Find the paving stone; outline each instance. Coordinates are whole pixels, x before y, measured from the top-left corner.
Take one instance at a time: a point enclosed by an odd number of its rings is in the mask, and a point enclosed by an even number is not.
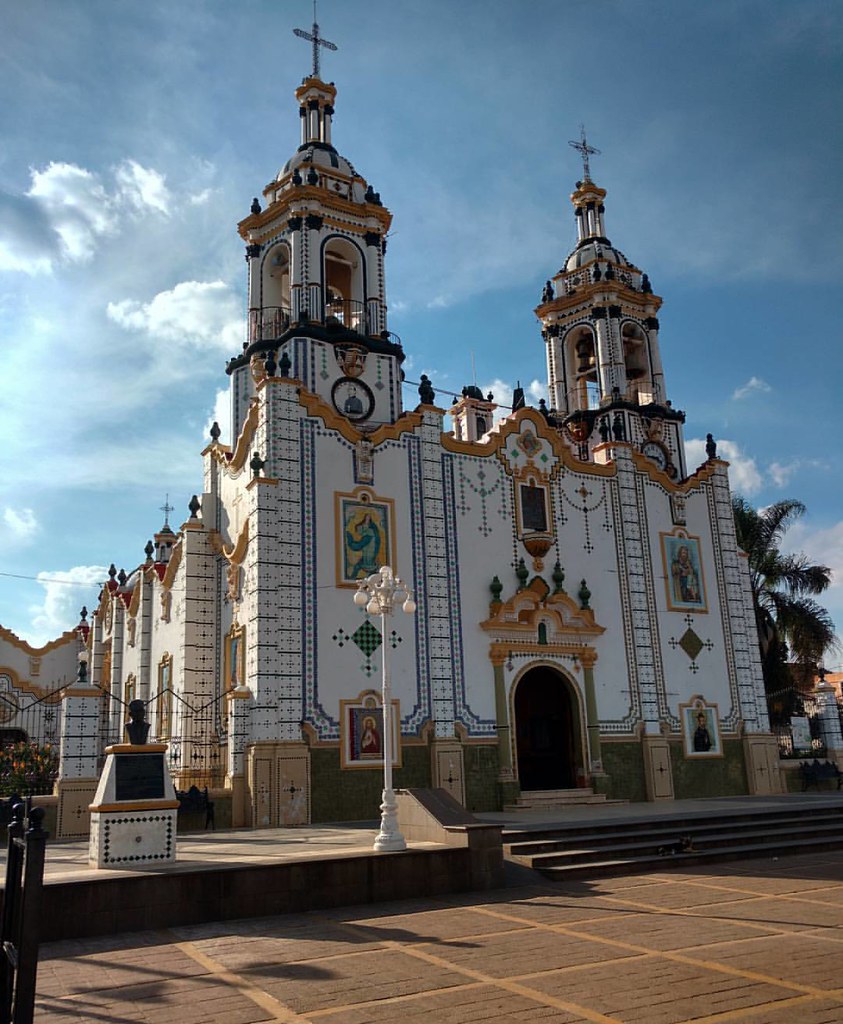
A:
[[[527,1024],[538,1021],[542,1024],[584,1024],[587,1018],[548,1006],[526,997],[491,986],[476,986],[451,992],[430,994],[418,999],[408,999],[376,1005],[369,1004],[355,1009],[345,1008],[319,1016],[318,1020],[331,1024],[399,1024],[406,1022],[424,1021],[431,1024]]]
[[[36,1024],[319,1024],[402,1024],[424,1019],[432,1024],[595,1024],[842,1024],[841,967],[843,955],[843,853],[833,852],[818,865],[809,857],[759,861],[751,873],[744,862],[655,876],[519,887],[488,893],[226,922],[44,945],[39,966]]]

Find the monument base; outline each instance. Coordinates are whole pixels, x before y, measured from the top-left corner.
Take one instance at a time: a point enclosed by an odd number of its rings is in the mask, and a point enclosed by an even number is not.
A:
[[[132,745],[119,744],[106,748],[107,759],[94,800],[90,806],[91,820],[89,865],[98,868],[122,868],[173,862],[176,858],[176,818],[179,805],[173,784],[164,763],[167,744]]]

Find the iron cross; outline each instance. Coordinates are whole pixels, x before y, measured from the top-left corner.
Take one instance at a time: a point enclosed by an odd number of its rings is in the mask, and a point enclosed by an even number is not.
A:
[[[316,0],[314,0],[314,19],[311,32],[309,33],[296,27],[293,31],[296,36],[312,43],[312,76],[318,79],[320,74],[319,59],[320,54],[319,47],[321,46],[332,51],[336,51],[338,46],[320,37],[319,30],[319,26],[316,20]]]
[[[581,155],[583,161],[584,173],[584,180],[590,181],[589,156],[599,154],[601,151],[587,143],[585,129],[583,124],[580,125],[581,137],[579,141],[569,141],[569,145],[577,150]]]

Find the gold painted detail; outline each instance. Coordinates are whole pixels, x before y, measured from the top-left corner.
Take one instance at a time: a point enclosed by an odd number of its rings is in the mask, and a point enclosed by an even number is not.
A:
[[[232,454],[229,446],[217,444],[207,446],[204,452],[211,454],[218,464],[227,469],[232,474],[240,471],[245,464],[249,453],[253,437],[258,424],[260,411],[258,402],[253,401],[250,406]]]
[[[567,593],[550,594],[547,584],[537,576],[529,585],[492,610],[490,617],[478,625],[494,638],[490,648],[490,656],[495,664],[501,664],[514,653],[528,652],[545,656],[549,654],[574,654],[587,667],[596,661],[596,652],[588,644],[601,636],[606,630],[595,621],[593,609],[581,609]],[[539,625],[544,625],[544,643],[539,643]]]

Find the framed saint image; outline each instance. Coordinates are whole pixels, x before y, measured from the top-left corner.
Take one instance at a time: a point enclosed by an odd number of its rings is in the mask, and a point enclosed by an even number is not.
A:
[[[699,539],[679,530],[669,534],[660,533],[667,598],[668,610],[708,612],[700,551]]]
[[[372,691],[363,691],[356,700],[341,700],[341,768],[384,768],[383,711],[379,695]],[[400,720],[399,701],[395,698],[392,702],[391,736],[392,758],[392,767],[401,767]]]
[[[245,679],[245,628],[234,623],[225,637],[224,644],[224,690],[230,691],[243,686]]]
[[[361,488],[351,494],[336,493],[337,586],[350,586],[380,570],[383,565],[393,565],[395,561],[394,542],[394,512],[392,500],[379,499],[371,492]]]
[[[708,705],[702,698],[694,698],[689,705],[679,705],[683,729],[684,748],[685,756],[689,758],[722,757],[722,752],[717,705]]]

